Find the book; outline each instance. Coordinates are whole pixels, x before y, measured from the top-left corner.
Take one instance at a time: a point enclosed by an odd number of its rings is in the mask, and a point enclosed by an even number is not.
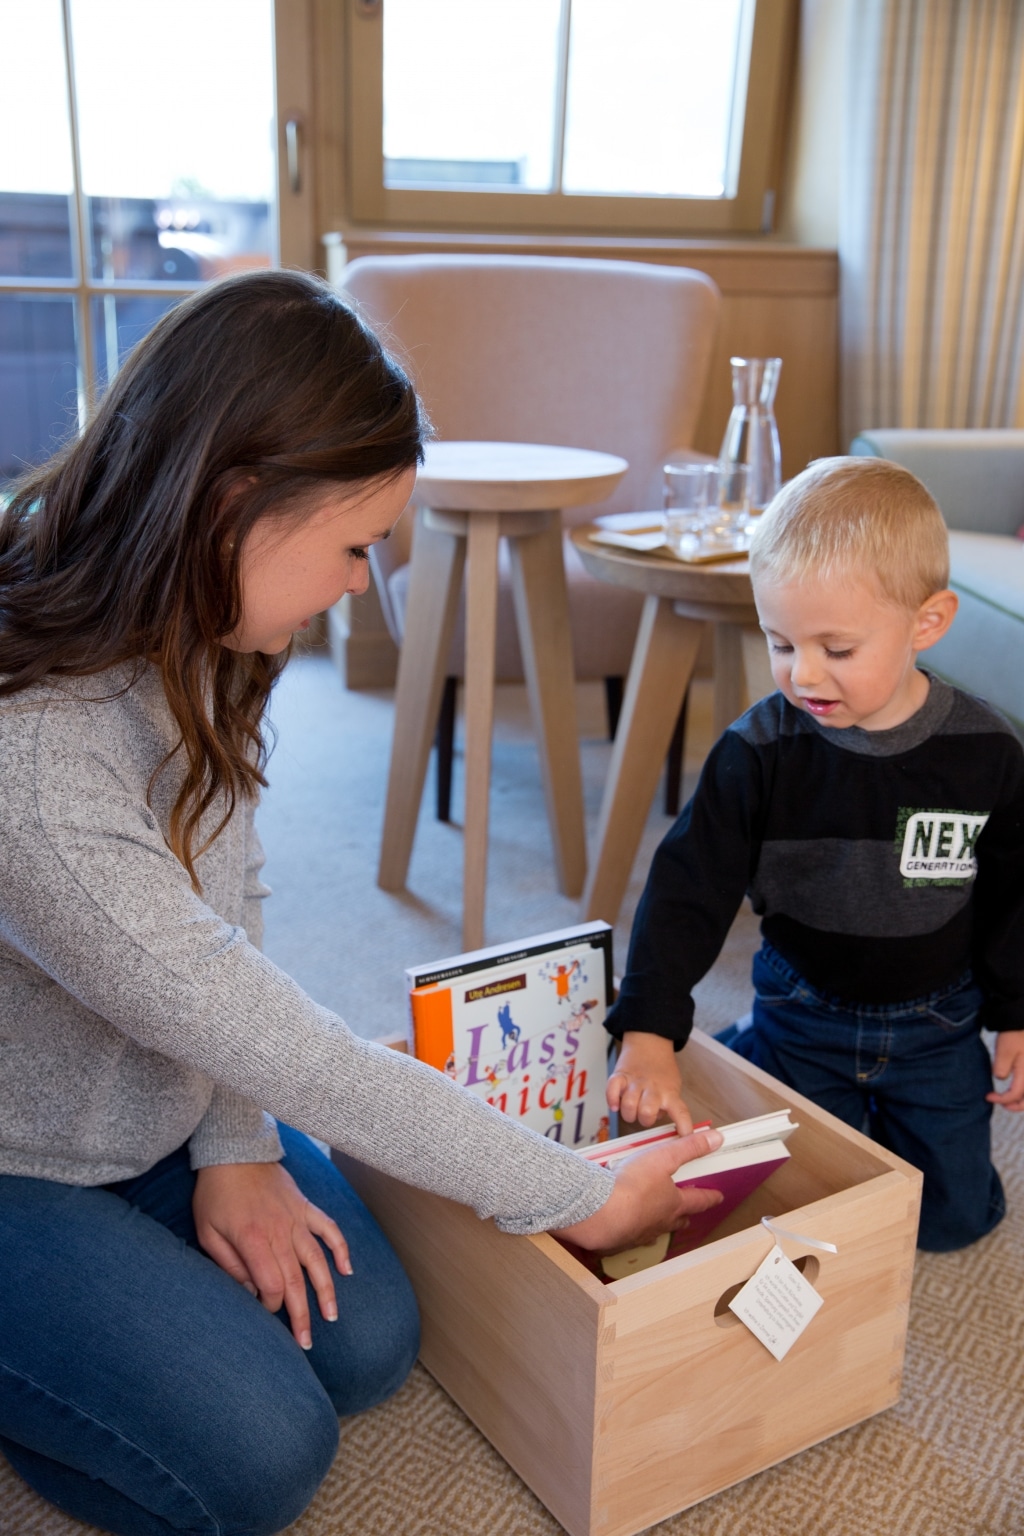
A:
[[[785,1109],[718,1127],[723,1139],[721,1147],[703,1157],[682,1163],[673,1178],[679,1187],[716,1189],[724,1195],[721,1204],[689,1217],[688,1225],[674,1233],[663,1233],[655,1242],[604,1256],[566,1244],[575,1257],[606,1283],[694,1249],[706,1241],[720,1224],[791,1155],[785,1142],[797,1127]],[[625,1158],[644,1147],[679,1138],[674,1126],[658,1126],[579,1150],[586,1157],[612,1169]]]
[[[442,1071],[498,1109],[548,1137],[576,1150],[600,1144],[609,1134],[609,1115],[605,1099],[609,1039],[603,1024],[612,996],[612,929],[606,922],[596,921],[407,968],[411,1053]]]

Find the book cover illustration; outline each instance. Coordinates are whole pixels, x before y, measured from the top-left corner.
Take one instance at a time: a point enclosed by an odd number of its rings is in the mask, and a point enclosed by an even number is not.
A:
[[[596,922],[461,956],[408,970],[413,1052],[506,1114],[564,1145],[578,1149],[607,1139],[609,1120],[605,1098],[609,1038],[603,1026],[611,994],[611,929],[606,923]]]

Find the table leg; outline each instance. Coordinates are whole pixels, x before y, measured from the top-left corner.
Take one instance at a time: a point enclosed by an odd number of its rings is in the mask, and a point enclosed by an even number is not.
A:
[[[775,690],[763,631],[750,625],[717,622],[714,627],[714,657],[713,736],[715,740],[753,703]]]
[[[415,531],[405,625],[396,686],[394,727],[378,877],[379,887],[395,892],[405,887],[431,745],[437,722],[447,659],[456,620],[466,545],[464,539],[426,527],[421,511]]]
[[[748,700],[752,704],[776,690],[776,684],[772,676],[767,642],[763,631],[753,626],[745,626],[742,631],[742,648],[743,664]]]
[[[520,646],[538,743],[548,817],[554,847],[558,888],[567,896],[578,897],[583,889],[586,867],[585,825],[575,701],[575,681],[560,516],[552,512],[548,526],[542,532],[509,538],[513,592]]]
[[[677,615],[669,599],[646,597],[631,665],[605,790],[597,835],[597,849],[581,904],[584,920],[601,918],[613,924],[617,919],[675,723],[692,674],[704,623]]]
[[[465,813],[463,903],[463,947],[469,951],[483,946],[495,675],[498,578],[499,513],[474,512],[469,523],[466,618],[465,713]]]
[[[742,640],[742,629],[739,625],[724,621],[713,624],[713,739],[717,740],[732,722],[742,714],[745,706]]]

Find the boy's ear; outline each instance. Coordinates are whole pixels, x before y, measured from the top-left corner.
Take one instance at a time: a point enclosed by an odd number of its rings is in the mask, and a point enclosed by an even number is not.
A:
[[[919,652],[932,646],[947,633],[957,613],[959,602],[957,594],[948,588],[931,595],[918,611],[915,622],[914,649]]]

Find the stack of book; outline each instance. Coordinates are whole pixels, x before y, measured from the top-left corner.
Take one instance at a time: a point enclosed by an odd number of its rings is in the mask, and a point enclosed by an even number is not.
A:
[[[599,921],[408,968],[410,1049],[417,1057],[444,1072],[498,1110],[608,1168],[643,1147],[678,1136],[673,1127],[659,1126],[614,1139],[606,1099],[609,1038],[603,1024],[613,996],[611,927]],[[723,1145],[713,1153],[680,1166],[674,1179],[679,1186],[718,1189],[725,1197],[716,1207],[691,1217],[685,1227],[643,1247],[604,1257],[566,1244],[572,1254],[607,1282],[698,1247],[789,1155],[785,1141],[795,1127],[785,1110],[722,1127]]]
[[[663,1233],[654,1243],[603,1256],[566,1244],[573,1254],[604,1281],[619,1279],[700,1246],[790,1155],[786,1141],[797,1127],[787,1108],[717,1128],[723,1137],[722,1146],[703,1157],[682,1163],[673,1178],[679,1187],[713,1189],[724,1195],[720,1204],[690,1217],[686,1226],[673,1233]],[[636,1151],[663,1141],[680,1139],[673,1127],[657,1126],[582,1150],[582,1155],[611,1168]]]

